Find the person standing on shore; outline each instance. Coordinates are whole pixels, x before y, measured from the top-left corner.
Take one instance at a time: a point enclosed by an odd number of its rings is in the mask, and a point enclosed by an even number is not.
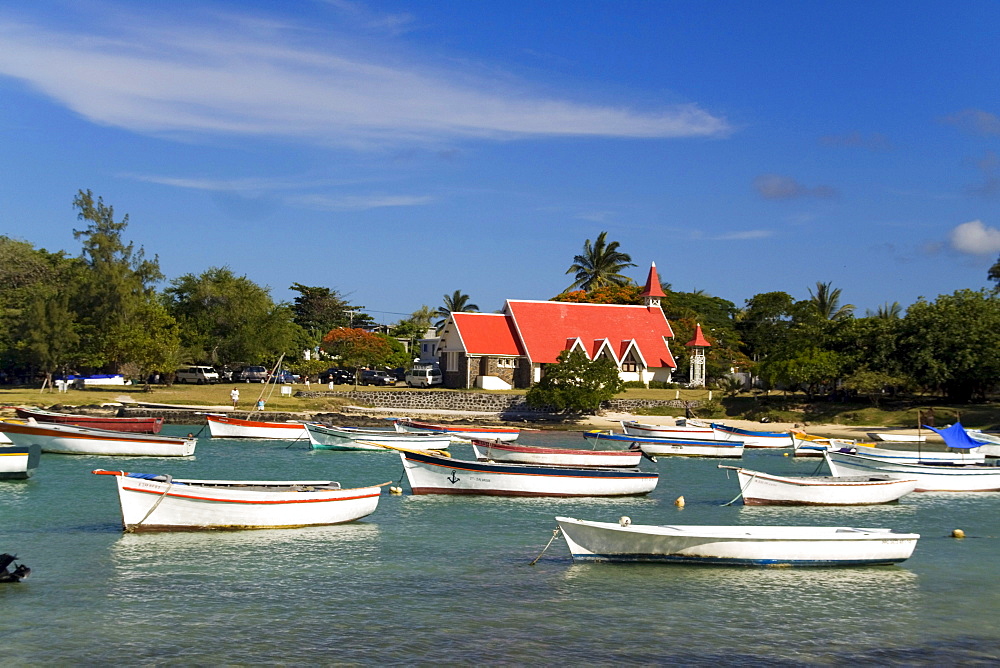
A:
[[[238,389],[234,387],[230,394],[232,402],[233,407],[234,411],[237,407],[239,399],[240,394]]]

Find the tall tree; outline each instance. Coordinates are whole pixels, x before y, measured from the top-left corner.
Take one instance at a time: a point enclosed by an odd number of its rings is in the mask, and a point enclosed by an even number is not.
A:
[[[436,327],[440,327],[451,313],[458,312],[477,312],[480,310],[478,305],[470,303],[470,297],[459,290],[455,290],[451,295],[444,295],[444,304],[436,310],[435,314],[439,319],[435,324]]]
[[[261,364],[276,358],[280,353],[295,353],[297,327],[292,321],[292,314],[289,308],[272,300],[269,290],[256,284],[245,276],[237,276],[227,267],[212,267],[199,275],[187,274],[173,280],[164,292],[169,312],[182,324],[182,343],[190,361],[214,364]]]
[[[25,308],[18,322],[18,337],[28,361],[44,373],[51,388],[53,373],[60,368],[64,369],[75,361],[75,353],[79,340],[75,315],[69,308],[68,297],[64,294],[47,295],[41,293]]]
[[[988,272],[987,278],[995,283],[994,290],[996,291],[1000,291],[1000,257],[998,257],[997,261],[992,265]]]
[[[322,342],[322,349],[331,356],[339,360],[341,366],[355,369],[355,384],[359,369],[366,367],[384,366],[391,363],[396,352],[388,337],[368,332],[359,328],[336,328],[325,335]]]
[[[809,289],[810,301],[822,318],[826,320],[841,320],[852,316],[855,306],[851,304],[840,305],[841,288],[831,288],[831,282],[816,282],[816,293]]]
[[[870,309],[866,309],[866,317],[873,317],[883,319],[899,319],[902,315],[902,306],[897,302],[895,301],[890,304],[888,301],[877,307],[876,311],[872,312]]]
[[[106,205],[100,197],[95,200],[92,192],[80,190],[73,203],[78,212],[78,219],[87,223],[87,228],[73,231],[75,238],[83,240],[81,256],[88,270],[84,273],[76,295],[74,307],[80,317],[81,346],[88,357],[89,363],[96,367],[109,366],[116,371],[122,364],[133,361],[127,358],[129,347],[120,340],[134,329],[148,327],[143,319],[156,299],[155,283],[163,279],[157,258],[147,259],[143,250],[124,240],[129,218],[127,214],[116,222],[113,207]]]
[[[587,291],[607,285],[626,285],[632,280],[620,273],[624,268],[636,266],[629,255],[618,250],[620,244],[616,241],[606,242],[607,231],[602,231],[594,242],[589,239],[585,241],[583,253],[575,256],[573,263],[565,273],[574,275],[574,281],[567,290],[579,288]]]

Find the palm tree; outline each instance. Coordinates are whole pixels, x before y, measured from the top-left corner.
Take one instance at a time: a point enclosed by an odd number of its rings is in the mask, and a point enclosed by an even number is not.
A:
[[[899,303],[894,301],[892,304],[886,302],[878,307],[876,311],[866,310],[866,317],[874,317],[880,319],[899,319],[902,314],[902,308]]]
[[[480,310],[478,306],[469,302],[470,297],[457,289],[452,295],[444,295],[444,304],[435,311],[434,315],[441,319],[435,323],[435,327],[440,328],[451,313],[456,312],[477,312]]]
[[[616,240],[607,244],[606,239],[607,231],[601,231],[593,245],[590,239],[586,240],[582,254],[574,256],[574,263],[565,273],[575,275],[575,282],[566,290],[581,289],[588,291],[604,286],[615,285],[621,286],[631,283],[631,279],[619,273],[623,269],[636,266],[629,255],[618,251],[619,244]]]
[[[841,320],[850,317],[853,313],[855,306],[851,304],[839,305],[841,289],[831,289],[831,283],[816,282],[816,294],[809,288],[810,301],[815,307],[823,319],[829,320]]]

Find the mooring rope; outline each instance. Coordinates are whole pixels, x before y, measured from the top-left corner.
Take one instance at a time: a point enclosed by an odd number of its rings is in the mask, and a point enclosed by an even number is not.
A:
[[[529,565],[534,566],[541,558],[552,543],[561,533],[561,528],[555,528],[553,532],[552,536],[545,547],[542,551]]]
[[[170,489],[172,482],[172,477],[169,475],[165,475],[166,481],[166,486],[164,491],[141,520],[134,525],[136,526],[141,525],[156,509],[167,495]]]
[[[745,490],[752,482],[755,478],[757,476],[757,472],[753,472],[746,484],[741,488],[739,494],[735,497],[729,502],[722,505],[724,506],[728,506],[732,504],[737,500],[742,497]]]

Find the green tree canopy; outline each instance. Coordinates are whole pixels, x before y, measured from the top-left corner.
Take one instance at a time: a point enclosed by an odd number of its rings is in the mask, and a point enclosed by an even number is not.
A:
[[[911,305],[902,321],[902,332],[900,338],[900,351],[915,381],[928,388],[940,388],[950,400],[967,401],[973,397],[984,397],[988,391],[995,389],[1000,381],[1000,301],[1000,294],[985,291],[960,290],[950,295],[941,295],[933,303],[922,299]]]
[[[174,280],[164,292],[169,312],[182,324],[181,342],[189,361],[210,364],[261,364],[277,358],[281,353],[299,352],[296,348],[299,341],[289,308],[272,300],[269,290],[256,284],[245,276],[237,276],[227,267],[213,267],[198,275],[186,274]]]
[[[572,264],[565,273],[574,275],[574,281],[567,290],[579,288],[587,291],[608,285],[626,285],[632,280],[620,273],[623,269],[636,266],[631,260],[631,256],[618,250],[620,245],[618,241],[606,242],[607,231],[602,231],[594,242],[589,239],[585,241],[583,253],[575,256]]]
[[[592,361],[579,349],[571,351],[565,350],[560,353],[557,363],[546,365],[541,380],[530,388],[526,394],[525,401],[530,406],[541,408],[547,407],[570,413],[597,413],[602,402],[611,399],[625,388],[614,363],[609,359],[602,357]]]

